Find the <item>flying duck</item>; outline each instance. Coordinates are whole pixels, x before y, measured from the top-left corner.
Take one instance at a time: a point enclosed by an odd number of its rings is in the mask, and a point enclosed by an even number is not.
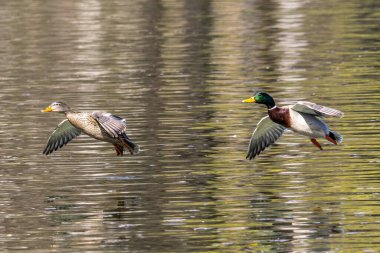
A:
[[[126,120],[120,117],[109,113],[99,111],[89,112],[78,112],[71,109],[68,105],[63,102],[58,101],[52,103],[41,112],[53,112],[64,113],[67,119],[63,120],[56,128],[50,136],[45,149],[44,149],[43,154],[48,155],[60,148],[82,133],[99,140],[111,143],[114,147],[118,156],[122,156],[125,148],[129,151],[131,155],[139,153],[139,146],[130,140],[126,133]]]
[[[293,105],[280,107],[277,107],[273,98],[268,94],[264,92],[259,92],[253,96],[241,102],[247,103],[257,103],[266,105],[268,109],[268,116],[263,117],[259,122],[251,137],[246,158],[252,159],[257,155],[258,155],[267,147],[275,143],[276,140],[281,136],[285,129],[289,129],[302,135],[309,137],[312,143],[322,151],[322,146],[315,138],[324,138],[336,145],[342,142],[343,138],[340,134],[329,129],[328,125],[321,118],[329,116],[343,118],[344,113],[338,110],[306,101],[300,101]]]

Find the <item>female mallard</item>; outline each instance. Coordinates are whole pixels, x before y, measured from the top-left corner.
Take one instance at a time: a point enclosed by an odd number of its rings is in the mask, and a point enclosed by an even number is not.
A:
[[[69,142],[74,138],[80,135],[82,132],[96,139],[107,142],[112,143],[118,156],[122,156],[125,147],[132,155],[138,153],[139,149],[139,146],[130,140],[126,133],[126,121],[118,116],[103,112],[97,111],[91,113],[81,112],[77,112],[73,110],[66,104],[62,102],[54,102],[41,112],[57,112],[66,114],[67,119],[63,120],[56,128],[49,138],[47,145],[43,152],[46,156]]]
[[[321,117],[331,116],[334,117],[343,117],[343,112],[327,107],[315,104],[311,102],[303,101],[298,102],[294,105],[281,107],[276,106],[273,98],[265,92],[259,92],[254,96],[242,101],[246,103],[258,103],[266,105],[268,109],[268,116],[266,116],[261,119],[252,135],[248,149],[247,158],[251,159],[258,155],[267,147],[273,144],[281,136],[285,129],[290,129],[300,134],[310,137],[313,144],[322,150],[321,146],[315,138],[324,138],[335,144],[342,142],[343,137],[339,134],[330,130],[326,123],[322,119]]]

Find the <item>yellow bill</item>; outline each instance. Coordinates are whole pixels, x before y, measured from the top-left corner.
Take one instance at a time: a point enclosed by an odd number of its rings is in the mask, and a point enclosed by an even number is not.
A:
[[[51,106],[46,107],[43,111],[42,109],[41,112],[52,112],[53,110]]]
[[[250,97],[250,98],[244,100],[241,102],[248,103],[255,103],[256,101],[254,97]]]

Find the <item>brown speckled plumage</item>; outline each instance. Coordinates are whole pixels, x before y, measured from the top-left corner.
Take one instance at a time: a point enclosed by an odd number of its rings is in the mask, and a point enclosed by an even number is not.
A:
[[[42,112],[60,112],[65,114],[67,119],[60,123],[50,137],[47,145],[43,153],[47,155],[51,153],[66,144],[74,138],[82,133],[82,132],[96,139],[107,142],[112,143],[116,151],[116,154],[122,156],[125,147],[132,154],[136,154],[139,150],[139,146],[130,140],[126,133],[126,124],[124,119],[112,114],[98,111],[90,113],[73,111],[69,106],[62,102],[54,102]]]
[[[90,136],[96,139],[109,142],[114,143],[114,139],[110,137],[110,136],[100,125],[97,120],[96,120],[92,117],[90,113],[80,112],[69,112],[65,114],[67,118],[73,126],[80,129],[85,133]]]

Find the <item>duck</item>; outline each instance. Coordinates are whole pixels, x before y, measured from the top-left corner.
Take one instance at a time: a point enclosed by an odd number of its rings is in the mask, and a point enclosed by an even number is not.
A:
[[[280,107],[277,107],[273,98],[268,94],[264,92],[258,92],[251,97],[242,101],[244,103],[256,103],[266,105],[268,115],[264,117],[260,120],[252,134],[248,148],[246,159],[253,159],[268,147],[276,142],[286,129],[292,130],[294,132],[302,135],[308,137],[315,146],[321,150],[324,150],[316,138],[323,138],[336,145],[343,141],[343,136],[338,133],[331,130],[328,125],[322,119],[329,116],[342,118],[345,114],[339,110],[320,105],[307,101],[299,101],[292,105]]]
[[[95,139],[113,144],[117,156],[123,156],[124,150],[127,149],[131,155],[137,154],[139,151],[139,145],[135,144],[128,136],[126,133],[126,120],[110,113],[100,111],[88,112],[79,112],[72,109],[65,103],[61,101],[52,102],[48,107],[40,111],[45,113],[54,112],[65,114],[66,119],[59,123],[48,139],[47,144],[42,154],[48,155],[67,144],[73,139],[83,133]]]

